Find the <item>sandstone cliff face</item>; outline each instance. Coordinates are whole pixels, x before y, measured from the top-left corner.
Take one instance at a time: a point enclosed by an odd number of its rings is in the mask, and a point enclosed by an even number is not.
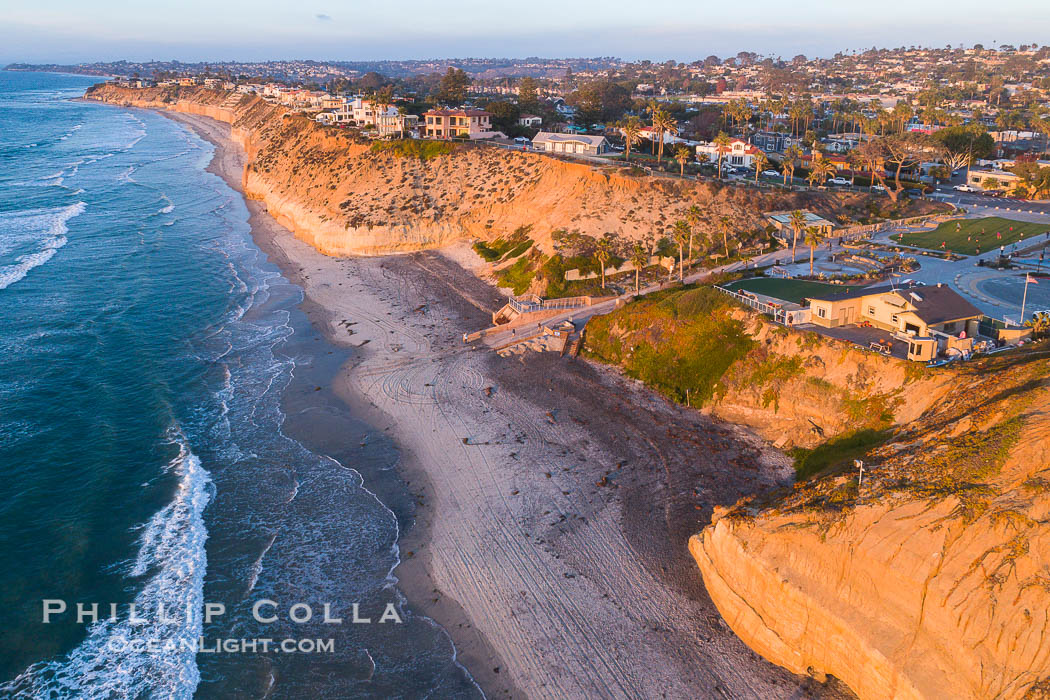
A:
[[[866,428],[877,438],[854,452],[867,463],[862,484],[847,453],[838,453],[844,465],[826,474],[715,511],[712,523],[688,542],[710,596],[732,629],[760,655],[797,673],[840,678],[863,698],[1044,698],[1050,687],[1050,368],[1046,344],[950,368],[931,369],[864,351],[815,334],[783,329],[703,288],[669,292],[662,298],[636,301],[588,325],[587,350],[674,396],[668,382],[685,382],[720,360],[731,359],[709,378],[716,388],[704,394],[704,410],[750,427],[763,437],[784,447],[825,447]]]
[[[922,366],[863,351],[848,343],[827,338],[812,332],[791,331],[770,323],[757,314],[738,309],[733,315],[747,323],[747,334],[756,341],[756,346],[743,360],[732,366],[722,378],[720,391],[706,410],[722,419],[747,425],[761,436],[779,447],[812,447],[834,437],[864,429],[881,429],[913,422],[955,387],[954,375],[949,372],[932,372]]]
[[[493,239],[527,226],[542,251],[553,252],[550,233],[564,229],[598,237],[610,231],[631,241],[652,232],[663,236],[691,205],[699,206],[712,234],[716,234],[719,218],[728,215],[737,231],[757,231],[765,226],[764,211],[807,207],[832,218],[848,209],[856,214],[864,209],[865,196],[830,193],[762,193],[710,183],[697,184],[650,177],[629,177],[617,173],[615,168],[557,160],[536,154],[459,144],[452,153],[425,160],[374,152],[346,132],[326,127],[256,97],[192,88],[127,89],[102,84],[89,92],[87,98],[119,104],[203,115],[231,124],[233,137],[244,145],[250,158],[243,181],[247,195],[262,200],[279,221],[324,253],[338,255],[402,252],[440,246],[459,239]]]
[[[934,402],[906,391],[904,406],[915,399],[926,411],[899,428],[892,442],[870,455],[862,486],[851,472],[797,484],[793,490],[717,511],[712,524],[689,541],[712,599],[735,632],[762,656],[795,672],[839,677],[863,698],[1040,698],[1050,682],[1050,397],[1047,360],[997,358],[952,374],[952,386]]]

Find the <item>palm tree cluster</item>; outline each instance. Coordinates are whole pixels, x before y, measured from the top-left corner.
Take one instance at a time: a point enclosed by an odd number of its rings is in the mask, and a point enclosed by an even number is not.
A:
[[[651,125],[653,139],[653,154],[656,155],[658,160],[662,160],[665,143],[664,136],[666,134],[677,135],[678,131],[677,123],[666,110],[661,107],[656,101],[650,103],[647,111],[650,113]]]

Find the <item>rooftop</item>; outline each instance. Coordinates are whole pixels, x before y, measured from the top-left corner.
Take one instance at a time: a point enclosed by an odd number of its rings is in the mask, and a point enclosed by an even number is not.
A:
[[[952,289],[945,285],[927,286],[916,286],[908,288],[899,288],[894,285],[880,285],[866,288],[850,290],[835,294],[812,297],[813,300],[835,302],[888,293],[894,293],[914,308],[914,313],[927,324],[932,325],[968,318],[980,317],[984,314],[976,307]]]

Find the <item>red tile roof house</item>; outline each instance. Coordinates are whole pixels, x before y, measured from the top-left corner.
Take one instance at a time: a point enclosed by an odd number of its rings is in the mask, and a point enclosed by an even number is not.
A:
[[[484,139],[498,137],[505,137],[501,132],[492,130],[491,125],[492,114],[484,110],[469,108],[461,109],[437,109],[424,112],[425,130],[425,137],[435,139],[467,138],[472,139]]]
[[[728,149],[723,155],[723,164],[734,166],[750,167],[755,156],[763,151],[739,138],[731,139]],[[718,147],[712,141],[695,146],[697,154],[705,154],[708,158],[709,162],[714,163],[718,161]]]

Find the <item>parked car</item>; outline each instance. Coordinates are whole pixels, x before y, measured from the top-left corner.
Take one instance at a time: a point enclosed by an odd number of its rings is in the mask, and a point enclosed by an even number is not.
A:
[[[769,177],[780,177],[781,174],[775,170],[770,169],[762,172],[761,175]]]
[[[968,193],[973,193],[979,191],[975,187],[965,184],[953,186],[953,189],[956,191]]]
[[[981,195],[987,197],[1002,197],[1004,193],[1000,190],[986,190],[982,192],[981,191]]]
[[[874,191],[884,192],[886,191],[886,187],[880,184],[874,184],[871,189],[876,190]]]
[[[849,186],[850,182],[848,179],[840,177],[835,177],[828,180],[828,184],[838,186]]]

